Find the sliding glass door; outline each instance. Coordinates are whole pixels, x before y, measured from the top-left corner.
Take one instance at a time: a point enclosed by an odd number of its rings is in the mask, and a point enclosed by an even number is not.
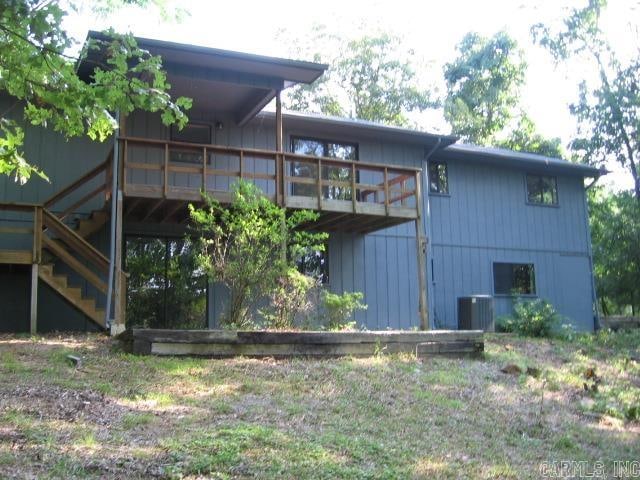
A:
[[[207,292],[208,284],[206,276],[197,266],[191,242],[184,238],[163,238],[139,236],[127,236],[125,248],[125,270],[130,274],[127,285],[127,322],[129,327],[191,329],[207,327]]]

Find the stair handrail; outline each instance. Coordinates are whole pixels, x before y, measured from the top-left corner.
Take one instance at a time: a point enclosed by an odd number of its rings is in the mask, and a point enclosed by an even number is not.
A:
[[[106,160],[98,165],[70,184],[47,199],[43,204],[44,208],[49,209],[63,198],[68,196],[75,191],[82,185],[96,177],[103,172],[106,173],[104,182],[100,184],[97,188],[93,190],[59,214],[58,218],[64,219],[76,209],[93,198],[101,192],[110,190],[110,176],[107,172],[110,170],[114,152],[112,148],[107,156]]]
[[[108,270],[109,259],[92,245],[72,229],[67,226],[62,220],[46,208],[43,208],[43,224],[55,232],[61,237],[63,241],[104,272]]]

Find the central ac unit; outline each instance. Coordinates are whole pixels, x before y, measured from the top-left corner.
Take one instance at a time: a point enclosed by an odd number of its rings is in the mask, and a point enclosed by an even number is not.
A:
[[[482,330],[487,332],[491,332],[495,331],[494,318],[494,308],[493,297],[489,295],[471,295],[473,296],[461,297],[458,298],[458,328],[461,330]]]

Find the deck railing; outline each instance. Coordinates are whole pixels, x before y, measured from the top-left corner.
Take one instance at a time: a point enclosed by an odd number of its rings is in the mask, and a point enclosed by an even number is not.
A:
[[[314,210],[402,217],[410,219],[417,216],[417,184],[420,180],[420,169],[305,155],[267,150],[187,143],[135,137],[120,137],[124,173],[122,183],[125,195],[135,197],[158,198],[189,201],[199,201],[203,190],[224,203],[231,200],[231,185],[240,178],[254,183],[273,201],[288,208],[305,208]]]

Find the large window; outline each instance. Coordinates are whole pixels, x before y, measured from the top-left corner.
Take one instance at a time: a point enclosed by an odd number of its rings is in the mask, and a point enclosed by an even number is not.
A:
[[[527,199],[529,203],[547,205],[558,205],[557,184],[556,177],[551,176],[531,175],[527,174],[526,177]]]
[[[207,288],[208,284],[206,276],[197,266],[191,242],[183,238],[163,238],[131,236],[126,238],[125,253],[125,267],[130,276],[127,283],[127,317],[129,326],[140,326],[150,328],[207,328]]]
[[[493,264],[494,284],[494,293],[501,295],[535,295],[536,291],[534,265],[521,263],[496,263]]]
[[[353,161],[358,160],[358,144],[299,137],[292,137],[291,144],[291,152],[299,154],[320,157],[327,157]],[[351,169],[332,166],[322,165],[322,179],[350,182],[352,173]],[[317,167],[311,163],[300,161],[291,163],[291,175],[304,178],[317,179]],[[323,186],[322,190],[324,198],[340,200],[352,200],[351,186],[337,186]],[[292,184],[292,195],[308,196],[317,197],[317,186],[310,184]]]
[[[442,194],[449,194],[447,164],[443,162],[430,162],[428,167],[429,183],[429,189],[431,193]]]

